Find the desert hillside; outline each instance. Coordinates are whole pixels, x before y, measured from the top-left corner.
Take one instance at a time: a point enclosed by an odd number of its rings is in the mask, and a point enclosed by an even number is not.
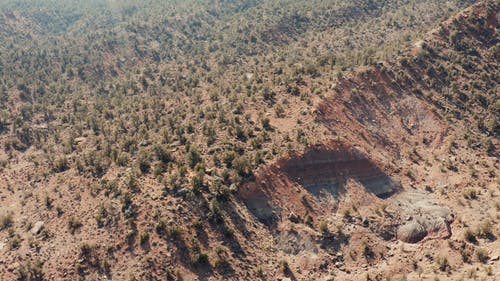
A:
[[[0,2],[0,280],[494,280],[500,279],[500,190],[499,168],[500,72],[499,1],[328,0],[146,1],[9,0]]]

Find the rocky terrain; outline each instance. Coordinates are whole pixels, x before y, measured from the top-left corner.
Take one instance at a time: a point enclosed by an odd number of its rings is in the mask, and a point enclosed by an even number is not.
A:
[[[91,9],[95,22],[84,16],[85,5],[64,17],[55,17],[53,25],[41,24],[51,9],[8,1],[0,22],[1,47],[0,174],[0,280],[464,280],[498,280],[500,276],[500,190],[499,169],[500,72],[499,1],[487,0],[475,3],[430,1],[333,1],[324,3],[236,1],[230,5],[218,0],[212,10],[187,1],[175,6],[180,15],[154,12],[156,1],[147,2],[151,17],[134,2],[112,8],[109,16]],[[447,20],[438,21],[443,9],[452,14]],[[383,33],[388,42],[376,42],[375,35]],[[273,25],[258,25],[261,15]],[[130,22],[120,22],[120,15],[132,17]],[[335,41],[334,36],[359,42]],[[173,47],[171,51],[158,48],[163,44]],[[87,38],[79,33],[95,29]],[[412,29],[427,30],[421,36]],[[87,5],[105,5],[96,0]],[[408,17],[413,8],[420,13]]]
[[[347,261],[334,263],[345,272],[354,273],[340,278],[364,279],[368,276],[378,279],[397,275],[420,279],[431,279],[440,275],[445,279],[482,277],[493,281],[498,275],[496,232],[498,180],[498,112],[495,108],[498,104],[498,5],[493,3],[480,3],[443,23],[404,55],[399,61],[390,63],[382,62],[344,78],[335,85],[331,94],[319,102],[317,115],[330,131],[334,141],[306,149],[303,153],[282,159],[262,173],[256,184],[251,184],[243,199],[251,212],[264,223],[282,231],[295,231],[295,223],[306,223],[323,233],[318,236],[342,243],[342,255],[321,258],[322,262],[349,255]],[[474,256],[482,255],[482,251],[495,258],[484,266],[485,273],[474,272]],[[481,243],[473,242],[468,237],[475,229],[480,233],[485,226],[488,230]],[[306,232],[288,240],[300,250],[307,251],[307,247],[293,240],[310,235]],[[464,42],[453,42],[453,34],[459,34]],[[475,49],[473,62],[468,61],[471,46]],[[353,242],[353,236],[364,240],[363,245]],[[370,248],[385,245],[379,252]],[[391,257],[384,256],[387,250]]]

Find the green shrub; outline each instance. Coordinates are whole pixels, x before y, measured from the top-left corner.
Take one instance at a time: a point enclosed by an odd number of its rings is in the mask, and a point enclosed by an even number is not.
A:
[[[271,125],[270,124],[270,119],[266,117],[264,118],[262,118],[261,121],[262,128],[265,130],[269,130],[268,131],[272,129]]]
[[[473,200],[477,199],[478,195],[476,190],[474,189],[467,189],[469,190],[465,191],[463,195],[465,199],[468,199]]]
[[[209,258],[207,253],[203,252],[193,255],[193,256],[191,259],[192,264],[196,266],[207,265],[209,264]]]
[[[464,233],[464,239],[469,242],[471,243],[475,243],[477,242],[474,232],[469,229],[466,229]]]
[[[13,221],[12,214],[8,213],[9,214],[2,215],[0,218],[0,230],[3,230],[9,228],[13,226]]]
[[[149,154],[145,151],[141,151],[139,154],[137,159],[138,165],[139,168],[142,173],[147,173],[150,171],[151,165],[151,160]]]
[[[491,221],[485,221],[478,227],[477,232],[477,236],[487,239],[493,239],[494,237]]]
[[[182,232],[182,228],[177,225],[173,225],[169,227],[168,234],[172,239],[177,240],[181,238]]]
[[[18,249],[21,245],[21,241],[22,243],[21,237],[17,234],[16,234],[11,237],[9,243],[10,249]]]
[[[65,157],[60,157],[62,158],[58,158],[55,162],[54,160],[53,166],[52,168],[53,172],[58,173],[64,172],[70,168],[70,165],[68,159]]]
[[[282,260],[281,263],[281,267],[284,274],[289,274],[291,271],[288,261],[284,260]]]
[[[374,256],[374,253],[370,246],[366,240],[362,240],[361,245],[361,249],[364,257],[368,259]]]
[[[188,157],[188,162],[190,167],[193,168],[199,163],[203,160],[202,159],[201,155],[196,148],[192,148],[189,150]]]
[[[323,220],[322,221],[321,220],[319,224],[319,228],[321,232],[321,233],[326,234],[329,232],[328,225],[327,221]]]
[[[163,220],[161,220],[156,224],[155,229],[156,233],[161,236],[165,235],[167,230],[167,223]]]
[[[38,260],[33,263],[29,262],[27,264],[19,266],[16,271],[17,279],[17,280],[22,281],[44,281],[43,264],[40,260]]]
[[[73,216],[71,216],[68,221],[68,227],[70,231],[71,234],[74,234],[75,232],[76,231],[83,226],[81,222],[76,218]]]
[[[438,257],[437,262],[436,260],[439,270],[443,271],[443,272],[448,270],[450,269],[450,265],[446,257]]]
[[[86,243],[82,243],[80,246],[80,256],[81,258],[85,258],[89,257],[92,252],[93,248],[90,244]]]
[[[192,190],[194,194],[200,194],[201,191],[204,186],[204,178],[205,174],[204,171],[199,171],[192,179]]]
[[[489,257],[487,251],[483,249],[477,249],[476,252],[476,257],[478,261],[482,263],[486,263],[489,259]]]
[[[146,245],[149,241],[149,234],[146,232],[141,232],[140,237],[139,235],[140,245]]]

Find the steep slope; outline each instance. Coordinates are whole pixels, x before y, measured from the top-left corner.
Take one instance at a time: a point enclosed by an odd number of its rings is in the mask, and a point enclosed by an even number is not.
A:
[[[5,1],[27,12],[4,15],[0,31],[2,46],[0,102],[0,242],[0,280],[35,279],[43,275],[46,280],[103,279],[128,280],[246,280],[286,278],[302,280],[358,280],[392,278],[461,278],[473,268],[475,275],[495,280],[498,269],[499,202],[498,197],[498,2],[484,0],[445,22],[405,53],[394,49],[419,36],[411,31],[429,28],[437,19],[470,1],[289,1],[212,1],[198,5],[199,1],[146,1],[146,8],[131,0],[108,9],[115,1],[93,0],[104,5],[80,19],[80,12],[49,27],[36,20],[58,15],[58,1],[49,1],[54,6],[31,6],[28,1]],[[397,56],[398,60],[375,64],[376,58]],[[18,32],[33,28],[34,41]],[[308,11],[312,4],[322,5],[320,11]],[[352,67],[358,69],[344,78],[345,71]],[[7,46],[21,42],[22,49]]]
[[[440,275],[440,271],[432,273],[433,259],[437,260],[442,272],[448,276],[460,276],[478,260],[471,256],[498,255],[496,237],[500,230],[495,224],[498,219],[498,146],[499,50],[499,3],[492,1],[485,1],[475,5],[442,24],[395,62],[382,62],[358,71],[340,80],[326,98],[318,104],[317,117],[329,130],[335,142],[304,149],[302,153],[281,159],[277,164],[259,174],[257,184],[248,185],[241,197],[250,211],[272,229],[278,229],[278,238],[293,230],[300,237],[309,237],[308,232],[297,228],[295,224],[301,222],[321,230],[325,238],[333,225],[339,229],[332,235],[344,246],[335,248],[343,259],[336,262],[342,272],[350,272],[353,279],[376,276],[376,280],[399,273],[410,276],[423,274],[429,278],[434,274]],[[411,247],[412,259],[394,249],[394,245],[406,246],[397,240],[412,243],[423,242]],[[493,281],[500,272],[496,260],[491,268],[480,274]],[[390,258],[373,249],[377,244],[386,245],[390,251]],[[362,246],[353,241],[353,237],[365,237]],[[364,250],[361,258],[351,254],[360,248]],[[405,261],[397,265],[389,262],[398,257]],[[475,235],[482,238],[479,243],[470,243]],[[362,262],[370,264],[369,269],[359,269]],[[474,201],[464,210],[464,199]],[[439,238],[446,238],[450,245],[439,242]],[[304,264],[288,256],[300,264],[296,268],[303,268]],[[374,163],[386,163],[378,169]],[[420,251],[429,248],[434,252]],[[412,268],[420,273],[412,273]],[[299,252],[304,249],[297,246]]]

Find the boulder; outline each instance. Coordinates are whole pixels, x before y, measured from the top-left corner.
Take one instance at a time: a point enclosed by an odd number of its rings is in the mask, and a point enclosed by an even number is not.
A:
[[[44,222],[42,221],[37,221],[31,229],[32,230],[30,230],[33,235],[37,235],[40,232],[44,225]]]
[[[451,236],[451,230],[448,222],[445,218],[441,217],[440,218],[424,220],[422,224],[425,228],[428,234],[434,238],[446,238]]]
[[[400,226],[398,230],[397,231],[397,238],[402,241],[408,243],[416,243],[424,239],[427,234],[427,232],[425,228],[420,224],[416,222],[411,222],[404,225]]]

